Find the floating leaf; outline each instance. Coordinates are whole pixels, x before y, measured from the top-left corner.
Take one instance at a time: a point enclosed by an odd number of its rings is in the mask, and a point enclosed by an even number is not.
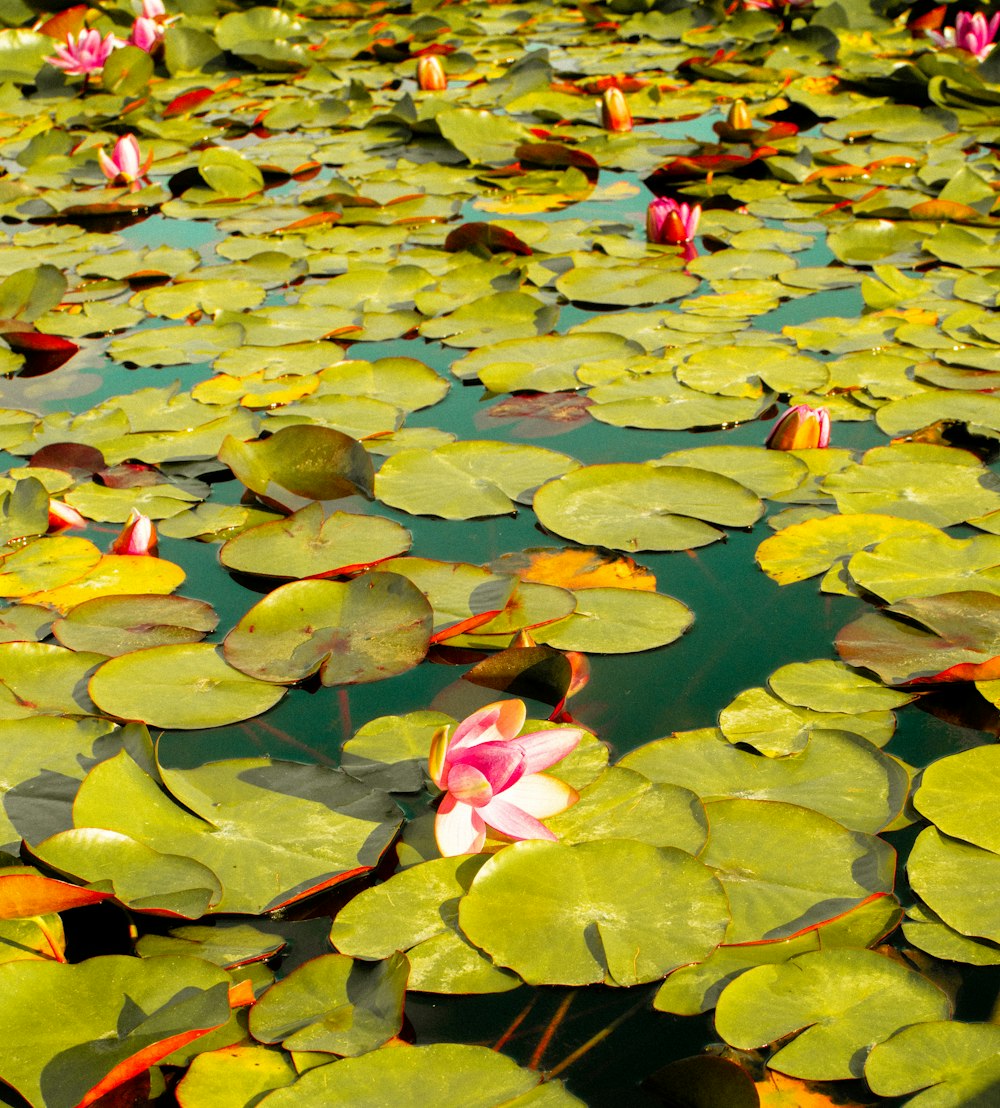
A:
[[[531,983],[583,984],[600,981],[626,986],[656,979],[682,963],[703,959],[720,941],[728,921],[726,898],[711,871],[687,854],[673,848],[657,848],[633,841],[612,839],[573,845],[535,841],[517,843],[495,854],[480,871],[458,909],[461,930],[497,963],[513,969]],[[631,875],[628,884],[617,883],[612,875],[625,871]],[[678,914],[663,909],[668,902],[684,905]]]
[[[754,967],[728,985],[720,996],[716,1011],[716,1026],[723,1039],[741,1049],[758,1048],[794,1032],[802,1032],[768,1059],[768,1066],[793,1076],[822,1080],[835,1080],[862,1076],[867,1050],[906,1025],[949,1018],[951,1008],[943,993],[917,973],[875,952],[860,950],[826,950],[804,954],[782,965]]]
[[[423,659],[430,641],[432,609],[421,591],[398,573],[375,572],[343,582],[313,580],[289,583],[273,591],[250,610],[228,635],[224,644],[225,658],[240,671],[263,681],[293,683],[317,672],[325,685],[349,684],[379,680],[411,669]]]
[[[89,681],[88,690],[102,711],[120,719],[141,721],[156,727],[187,729],[220,726],[253,717],[267,710],[282,698],[285,689],[253,678],[227,664],[218,646],[202,643],[150,647],[115,658],[101,666]]]
[[[183,597],[151,595],[99,597],[74,607],[62,618],[54,621],[51,632],[61,644],[75,650],[92,651],[109,656],[117,656],[147,647],[181,643],[198,643],[217,626],[218,618],[211,606],[205,602]]]
[[[565,619],[550,624],[533,632],[536,640],[560,649],[596,653],[629,653],[663,646],[681,637],[694,621],[694,615],[687,606],[672,597],[634,589],[608,588],[587,588],[577,595],[575,611]]]
[[[995,897],[984,897],[981,890],[994,888],[1000,877],[1000,854],[943,835],[934,827],[927,827],[917,838],[907,864],[907,872],[911,886],[928,906],[947,924],[962,935],[978,937],[1000,944],[1000,908]]]
[[[220,550],[220,561],[230,569],[269,576],[306,578],[316,576],[328,576],[355,570],[398,555],[409,549],[411,537],[408,531],[396,522],[377,516],[366,516],[337,512],[326,518],[320,504],[310,504],[284,519],[251,527],[226,542]]]
[[[269,1092],[293,1083],[297,1075],[291,1060],[284,1052],[255,1045],[237,1045],[199,1053],[176,1088],[178,1103],[182,1108],[244,1108]]]
[[[944,833],[1000,854],[1000,814],[995,801],[1000,781],[1000,746],[982,746],[960,752],[938,760],[925,769],[914,797],[914,806]]]

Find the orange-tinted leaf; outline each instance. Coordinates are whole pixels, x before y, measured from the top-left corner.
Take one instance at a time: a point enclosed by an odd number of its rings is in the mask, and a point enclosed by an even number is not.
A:
[[[0,919],[17,919],[57,912],[98,903],[112,897],[111,893],[98,891],[44,876],[32,871],[10,872],[0,873]]]
[[[515,155],[523,165],[559,168],[573,166],[582,170],[589,180],[596,180],[599,174],[599,165],[592,155],[580,150],[556,142],[523,143],[515,149]]]
[[[51,17],[38,26],[37,30],[41,33],[64,42],[70,34],[76,35],[84,29],[86,15],[89,9],[87,5],[78,5],[64,10]]]
[[[162,116],[167,117],[183,114],[193,110],[210,99],[215,95],[215,90],[203,87],[191,90],[178,96],[168,103],[162,110]]]
[[[475,221],[463,224],[449,233],[444,242],[444,248],[452,252],[464,249],[479,248],[484,249],[490,253],[511,252],[518,255],[530,255],[534,252],[528,245],[511,232],[484,221]]]
[[[944,670],[934,675],[914,679],[906,684],[922,684],[950,682],[995,680],[1000,678],[1000,655],[979,663],[961,663]]]
[[[656,592],[656,575],[627,556],[606,554],[592,548],[536,548],[503,555],[489,565],[495,572],[514,573],[522,580],[554,585],[571,590],[605,587],[632,589],[651,592]]]
[[[500,614],[501,610],[497,609],[475,614],[453,625],[443,628],[432,635],[430,640],[432,644],[444,642],[459,635],[467,633],[489,622]]]
[[[982,215],[973,207],[959,202],[940,198],[936,198],[920,202],[909,209],[909,217],[920,220],[965,221],[969,220],[978,221]]]
[[[229,1004],[231,1009],[248,1006],[253,1004],[255,999],[253,983],[248,977],[240,981],[229,988],[228,995]]]
[[[755,1084],[761,1108],[859,1108],[861,1103],[832,1084],[826,1085],[808,1082],[768,1069],[761,1081]]]

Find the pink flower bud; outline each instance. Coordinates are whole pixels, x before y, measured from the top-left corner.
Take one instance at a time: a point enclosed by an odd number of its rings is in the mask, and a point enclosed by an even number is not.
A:
[[[163,39],[164,32],[162,26],[152,18],[140,17],[135,20],[128,43],[148,53],[153,53]]]
[[[795,405],[780,417],[767,438],[766,445],[769,449],[794,450],[828,447],[830,439],[830,419],[828,410],[823,407],[814,409],[806,405]]]
[[[122,555],[155,555],[157,536],[155,527],[149,518],[133,507],[128,521],[109,549],[110,553]]]
[[[88,522],[78,511],[65,503],[55,499],[50,499],[48,513],[48,530],[60,530],[73,527],[80,528],[88,526]]]
[[[647,238],[650,243],[679,245],[691,242],[696,232],[701,213],[700,205],[689,206],[685,203],[679,203],[671,198],[658,198],[648,205],[646,222]]]
[[[147,157],[145,163],[142,162],[142,153],[135,135],[129,134],[118,139],[110,157],[102,149],[98,151],[98,160],[103,173],[110,183],[121,182],[132,184],[145,176],[153,160],[151,152]]]

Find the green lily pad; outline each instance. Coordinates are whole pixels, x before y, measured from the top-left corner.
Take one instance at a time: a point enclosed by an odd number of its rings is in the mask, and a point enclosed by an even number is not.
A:
[[[875,952],[860,950],[825,950],[804,954],[782,965],[754,967],[728,985],[720,996],[716,1011],[716,1027],[726,1042],[743,1050],[758,1047],[797,1031],[798,1035],[769,1058],[768,1066],[788,1075],[816,1080],[836,1080],[862,1076],[868,1050],[903,1027],[950,1017],[950,1006],[944,994],[921,975]]]
[[[633,427],[654,430],[682,430],[719,427],[756,419],[773,400],[773,395],[761,388],[752,396],[716,396],[682,384],[668,370],[641,374],[621,375],[618,379],[595,385],[587,394],[592,403],[588,413],[599,421],[621,427]]]
[[[606,588],[588,588],[576,592],[576,609],[566,618],[532,632],[536,642],[548,644],[560,650],[571,650],[592,653],[629,653],[662,646],[681,637],[694,621],[694,615],[688,607],[675,598],[656,593],[632,589]]]
[[[684,852],[671,848],[657,848],[630,840],[609,839],[573,845],[535,841],[517,843],[493,856],[478,874],[459,906],[460,929],[497,963],[515,970],[530,983],[582,984],[603,981],[624,986],[657,979],[679,965],[706,957],[722,938],[729,919],[726,898],[711,871]],[[663,912],[666,897],[685,905],[682,915]],[[612,875],[627,871],[632,879],[626,884],[617,883]]]
[[[549,334],[555,328],[560,309],[524,292],[510,291],[484,297],[471,304],[461,306],[450,314],[426,321],[418,327],[424,338],[437,339],[446,345],[462,348],[474,348],[507,340],[522,339]]]
[[[225,1023],[229,1016],[228,991],[230,979],[224,971],[198,959],[178,957],[143,959],[115,955],[92,958],[76,966],[49,961],[14,962],[0,965],[4,1000],[0,1010],[0,1028],[8,1046],[0,1077],[33,1103],[51,1108],[74,1108],[112,1090],[183,1044]],[[51,1016],[42,1030],[32,1014],[40,1003]]]
[[[182,597],[153,595],[98,597],[72,608],[65,617],[55,620],[51,632],[61,644],[77,651],[93,651],[106,656],[118,656],[147,647],[199,642],[216,627],[219,618],[207,602]]]
[[[245,1108],[269,1092],[293,1083],[297,1075],[291,1060],[284,1052],[256,1045],[239,1044],[205,1052],[196,1057],[177,1087],[176,1094],[181,1108]]]
[[[350,684],[379,680],[409,670],[423,659],[430,640],[432,616],[430,603],[416,586],[397,573],[373,572],[346,582],[307,580],[281,586],[251,608],[227,636],[223,648],[227,661],[252,679],[291,684],[317,672],[325,685]]]
[[[250,1014],[250,1031],[258,1041],[268,1044],[280,1042],[286,1050],[326,1052],[343,1056],[356,1056],[378,1048],[400,1030],[403,1017],[403,1000],[409,968],[406,956],[394,951],[386,961],[363,963],[340,954],[322,955],[298,967],[268,990],[254,1005]]]
[[[983,890],[993,889],[1000,873],[1000,854],[943,835],[936,827],[927,827],[917,838],[907,864],[909,882],[921,898],[945,923],[963,935],[987,939],[995,943],[1000,942],[1000,910],[995,897],[983,895]]]
[[[676,735],[649,743],[626,754],[618,763],[655,781],[675,784],[690,790],[705,801],[727,798],[739,798],[780,801],[817,811],[854,830],[876,833],[893,821],[905,801],[909,783],[904,769],[866,740],[843,730],[811,730],[802,750],[776,759],[740,749],[713,728]]]
[[[916,694],[890,689],[840,663],[825,659],[816,659],[809,662],[793,663],[780,667],[768,680],[771,690],[787,703],[820,712],[847,713],[864,713],[894,709],[912,701]]]
[[[662,264],[637,265],[633,263],[623,264],[612,258],[603,258],[599,255],[576,255],[574,266],[556,281],[556,289],[570,300],[600,305],[629,307],[664,303],[688,295],[698,287],[698,280],[682,270],[680,259],[669,258]]]
[[[470,1108],[581,1108],[582,1103],[555,1080],[544,1083],[536,1072],[518,1067],[511,1058],[485,1047],[448,1043],[436,1043],[403,1049],[381,1050],[309,1070],[292,1085],[269,1094],[261,1103],[264,1108],[382,1108],[388,1103],[423,1103],[462,1104]]]
[[[944,833],[1000,854],[1000,814],[995,803],[1000,774],[1000,746],[982,746],[959,752],[934,762],[923,771],[919,787],[914,796],[914,806]]]
[[[1000,944],[963,935],[947,924],[934,912],[925,905],[915,901],[907,910],[902,929],[907,942],[936,958],[979,966],[1000,966]]]
[[[385,503],[413,514],[434,515],[449,519],[466,519],[515,512],[517,503],[530,503],[534,490],[553,478],[575,469],[578,463],[569,456],[538,447],[489,441],[451,443],[432,450],[410,450],[397,453],[386,460],[376,477],[376,496]]]
[[[729,944],[785,938],[842,914],[873,895],[892,892],[896,853],[885,842],[871,835],[849,830],[826,815],[788,803],[761,800],[729,799],[706,802],[710,838],[699,859],[713,868],[727,891],[733,918],[724,940]],[[811,845],[806,854],[796,845],[806,841]]]
[[[227,664],[217,646],[203,642],[152,647],[120,656],[105,663],[91,676],[88,691],[102,711],[120,719],[141,721],[156,727],[187,729],[220,726],[250,718],[269,709],[284,696],[284,689],[254,678]]]
[[[11,552],[0,561],[0,595],[7,597],[21,597],[62,586],[78,579],[100,562],[102,554],[90,540],[68,536],[41,537],[24,548]]]
[[[792,493],[808,475],[808,467],[801,459],[788,452],[769,450],[762,447],[721,445],[693,448],[669,453],[654,461],[654,465],[688,467],[721,474],[742,484],[762,498]]]
[[[1000,1079],[1000,1028],[988,1023],[922,1022],[902,1029],[873,1048],[865,1064],[865,1079],[876,1094],[883,1096],[898,1096],[917,1093],[905,1102],[911,1108],[961,1108],[978,1104],[985,1106],[995,1095]]]
[[[32,642],[0,642],[0,687],[6,695],[0,703],[0,718],[18,719],[37,714],[89,715],[98,713],[86,690],[86,682],[106,658],[101,654],[68,650],[59,646]]]
[[[334,575],[370,565],[406,552],[412,541],[409,532],[399,524],[383,517],[355,515],[339,511],[326,518],[321,505],[314,503],[303,508],[284,519],[251,527],[226,542],[220,550],[220,561],[230,569],[269,576],[302,578]]]
[[[225,760],[188,770],[161,770],[162,785],[123,753],[98,765],[88,775],[75,798],[74,815],[78,829],[98,828],[124,835],[162,854],[195,860],[218,876],[223,894],[211,909],[222,913],[261,914],[370,870],[396,833],[401,817],[392,802],[336,770],[259,758]],[[87,864],[85,851],[80,851],[81,862]]]
[[[397,950],[405,952],[410,966],[409,989],[439,993],[488,993],[508,991],[522,983],[512,972],[496,967],[480,950],[468,943],[458,928],[458,904],[487,857],[461,856],[427,860],[396,874],[383,884],[363,891],[337,914],[329,938],[335,948],[356,958],[388,958]]]
[[[188,954],[202,958],[224,968],[235,968],[272,958],[286,946],[285,940],[279,936],[242,922],[214,921],[210,924],[180,926],[163,935],[154,933],[143,935],[136,944],[137,953],[142,957],[167,954]]]
[[[534,506],[541,523],[552,532],[583,544],[605,546],[625,551],[650,550],[677,550],[704,545],[722,538],[724,533],[709,525],[750,526],[764,510],[760,500],[745,487],[726,477],[701,470],[620,463],[583,467],[542,487],[535,495]]]

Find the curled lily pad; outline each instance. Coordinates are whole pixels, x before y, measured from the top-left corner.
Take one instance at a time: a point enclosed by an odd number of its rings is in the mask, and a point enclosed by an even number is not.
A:
[[[120,656],[107,662],[94,673],[88,688],[101,710],[116,718],[138,720],[157,727],[180,729],[220,726],[246,719],[264,712],[283,698],[284,689],[249,676],[226,663],[219,648],[210,644],[194,643],[152,647]]]
[[[713,873],[689,855],[673,848],[657,848],[630,840],[608,839],[574,845],[536,841],[517,843],[493,856],[478,874],[458,909],[461,930],[499,964],[510,967],[531,983],[581,984],[600,981],[624,985],[654,980],[679,965],[706,957],[722,938],[729,916],[725,895]],[[667,899],[685,905],[682,913],[663,911]],[[617,882],[612,875],[626,870],[631,875],[628,884]]]
[[[253,607],[225,638],[224,653],[227,661],[252,679],[291,684],[317,672],[325,685],[350,684],[377,680],[406,671],[421,662],[429,645],[432,619],[431,607],[421,590],[397,573],[375,572],[344,582],[312,580],[289,583],[275,590]]]

